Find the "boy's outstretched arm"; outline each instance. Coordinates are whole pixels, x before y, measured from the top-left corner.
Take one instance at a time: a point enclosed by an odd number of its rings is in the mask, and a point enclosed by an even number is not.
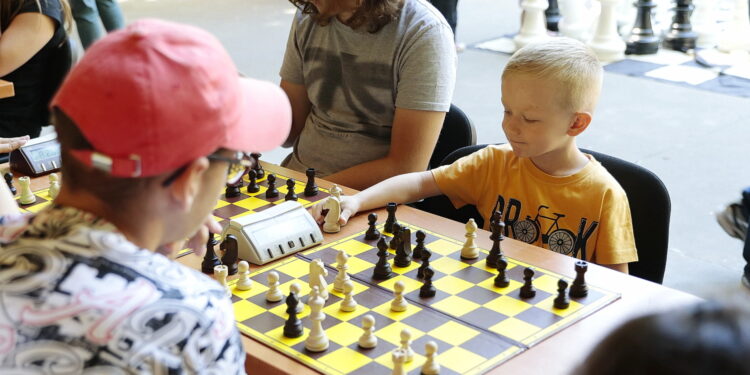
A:
[[[365,211],[385,206],[388,202],[406,203],[441,194],[440,190],[434,179],[431,171],[424,171],[405,174],[392,177],[352,196],[342,196],[340,224],[345,225],[350,217],[361,211]],[[322,212],[325,201],[321,201],[311,208],[312,217],[319,223],[323,223],[324,218]]]

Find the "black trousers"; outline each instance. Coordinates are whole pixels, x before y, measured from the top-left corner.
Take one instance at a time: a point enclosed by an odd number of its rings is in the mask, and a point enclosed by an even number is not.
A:
[[[434,7],[444,16],[451,28],[455,35],[457,23],[457,0],[429,0]]]

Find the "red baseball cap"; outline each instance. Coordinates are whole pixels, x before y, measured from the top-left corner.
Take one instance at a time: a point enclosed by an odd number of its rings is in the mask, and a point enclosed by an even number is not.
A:
[[[108,171],[111,175],[121,177],[148,177],[176,169],[199,157],[208,155],[220,148],[248,152],[264,152],[279,146],[287,137],[291,122],[291,107],[285,94],[276,84],[240,77],[232,60],[218,40],[206,31],[191,26],[158,20],[140,20],[123,29],[109,34],[88,49],[83,58],[71,71],[50,104],[70,117],[92,146],[94,150],[72,150],[73,155],[86,164]]]

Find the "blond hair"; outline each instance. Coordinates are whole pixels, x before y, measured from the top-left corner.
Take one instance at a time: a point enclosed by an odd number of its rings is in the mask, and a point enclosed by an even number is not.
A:
[[[603,70],[601,65],[593,51],[581,42],[571,38],[561,37],[542,42],[530,44],[520,49],[511,57],[502,74],[503,79],[512,74],[522,73],[531,75],[537,78],[551,79],[559,83],[559,87],[563,90],[563,106],[577,112],[588,111],[593,112],[601,90]]]

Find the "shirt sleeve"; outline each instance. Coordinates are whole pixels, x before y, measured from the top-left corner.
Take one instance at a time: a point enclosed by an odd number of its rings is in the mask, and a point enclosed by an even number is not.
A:
[[[62,9],[59,0],[40,0],[39,5],[41,5],[41,12],[38,5],[36,1],[30,0],[32,1],[26,0],[22,5],[18,13],[40,13],[45,15],[53,19],[56,23],[56,27],[59,27],[62,23]]]
[[[457,209],[469,204],[478,204],[482,193],[488,184],[490,172],[494,169],[492,161],[493,146],[488,146],[471,154],[459,159],[450,165],[439,167],[432,170],[433,177],[441,192],[446,195]]]
[[[303,62],[301,51],[298,41],[297,34],[298,26],[303,16],[299,10],[298,10],[295,15],[291,26],[283,61],[280,71],[280,76],[282,80],[295,84],[304,85]]]
[[[618,264],[634,262],[638,261],[637,251],[634,238],[632,220],[628,200],[624,191],[610,189],[605,194],[603,201],[599,232],[597,240],[595,253],[592,259],[596,264]]]
[[[413,42],[405,47],[404,56],[400,65],[397,84],[396,107],[406,109],[447,112],[450,108],[456,77],[457,58],[452,33],[446,25],[440,24],[435,24],[425,28],[415,35]]]

